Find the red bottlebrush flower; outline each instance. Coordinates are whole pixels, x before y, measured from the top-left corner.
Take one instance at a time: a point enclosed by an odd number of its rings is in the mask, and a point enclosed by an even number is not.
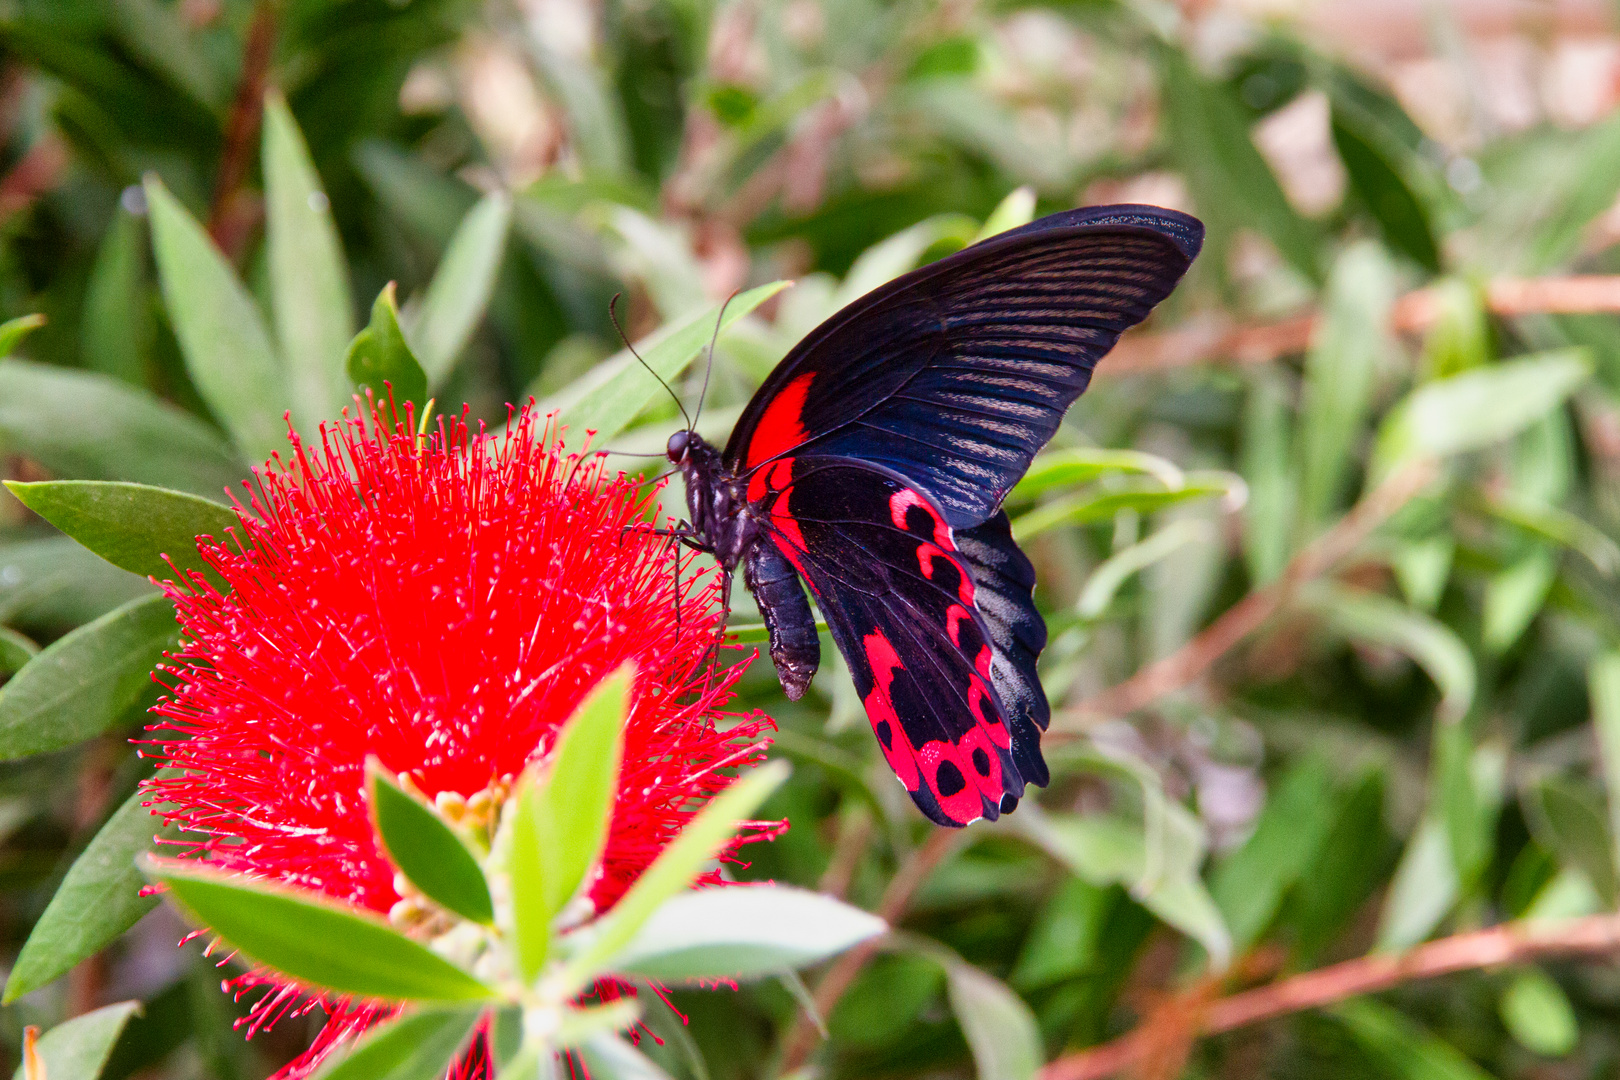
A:
[[[319,892],[382,913],[398,902],[393,868],[378,848],[367,815],[364,764],[369,754],[441,803],[467,800],[475,810],[549,748],[559,727],[600,679],[630,658],[637,662],[621,780],[601,876],[590,889],[598,911],[611,905],[705,801],[732,782],[725,770],[759,761],[769,720],[757,715],[722,729],[717,723],[742,667],[716,672],[709,663],[719,624],[717,577],[675,573],[679,557],[668,541],[637,529],[650,504],[633,480],[605,475],[599,459],[568,458],[525,409],[503,437],[469,436],[464,422],[444,423],[425,441],[406,423],[389,427],[376,415],[324,428],[318,452],[293,437],[293,459],[261,469],[235,537],[198,541],[202,557],[230,587],[222,594],[198,574],[183,586],[167,585],[185,635],[161,676],[173,692],[157,706],[148,752],[173,772],[145,784],[153,806],[205,839],[186,851],[219,867]],[[320,997],[259,970],[225,984],[239,995],[264,986],[248,1018],[249,1035],[286,1013],[323,1007],[333,1014],[315,1047],[278,1076],[303,1077],[337,1044],[375,1020],[378,1006]],[[770,836],[777,827],[758,822],[739,842]]]

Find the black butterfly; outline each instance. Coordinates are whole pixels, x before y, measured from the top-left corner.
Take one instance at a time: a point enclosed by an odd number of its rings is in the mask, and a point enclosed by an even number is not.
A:
[[[1188,215],[1152,207],[1120,204],[1055,214],[999,235],[897,279],[844,308],[797,344],[753,397],[722,453],[689,429],[671,436],[666,453],[684,475],[690,518],[676,535],[716,557],[728,575],[740,562],[768,628],[771,656],[788,697],[802,697],[816,670],[821,648],[800,578],[808,585],[848,666],[887,760],[922,812],[940,825],[959,826],[1012,811],[1028,782],[1045,786],[1049,775],[1038,744],[1051,714],[1035,668],[1047,631],[1032,599],[1034,568],[1012,538],[1002,501],[1085,387],[1098,360],[1175,287],[1202,246],[1203,224]]]

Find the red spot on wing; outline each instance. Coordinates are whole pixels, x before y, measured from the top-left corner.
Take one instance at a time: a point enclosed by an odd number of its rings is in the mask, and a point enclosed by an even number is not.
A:
[[[875,686],[863,702],[886,760],[908,791],[917,791],[920,781],[916,753],[893,707],[892,688],[895,670],[904,670],[904,665],[892,645],[881,632],[875,631],[862,638]]]
[[[745,457],[745,466],[752,468],[795,448],[806,440],[807,436],[801,422],[803,406],[815,372],[808,372],[792,380],[777,393],[763,413],[750,441]]]
[[[946,611],[947,632],[953,644],[960,647],[960,625],[962,621],[971,619],[970,613],[967,608],[961,605],[951,605]]]
[[[955,551],[955,547],[950,529],[938,511],[917,490],[902,487],[890,497],[890,508],[891,518],[896,527],[904,531],[908,531],[906,522],[908,510],[913,507],[921,508],[929,515],[933,522],[934,530],[934,543],[943,549]]]
[[[982,778],[976,771],[969,748],[964,748],[962,740],[954,744],[941,740],[925,743],[917,752],[918,764],[924,778],[942,811],[955,822],[965,825],[983,816]],[[992,770],[999,779],[999,760],[991,760]],[[993,798],[1000,801],[999,787]]]

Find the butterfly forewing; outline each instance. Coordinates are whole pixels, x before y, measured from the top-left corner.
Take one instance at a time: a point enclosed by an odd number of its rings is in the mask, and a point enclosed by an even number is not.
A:
[[[747,409],[726,450],[727,461],[735,471],[747,472],[785,454],[845,456],[886,465],[929,492],[958,528],[987,521],[1087,385],[1093,368],[1126,328],[1140,321],[1175,287],[1197,250],[1202,227],[1183,214],[1150,208],[1111,208],[1052,216],[906,275],[851,305],[817,329],[788,355]]]

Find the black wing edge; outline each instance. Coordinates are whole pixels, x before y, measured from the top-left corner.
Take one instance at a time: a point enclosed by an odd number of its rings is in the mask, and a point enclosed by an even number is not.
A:
[[[968,564],[974,580],[977,604],[988,628],[995,653],[991,681],[1004,708],[1012,741],[1012,759],[1022,782],[1013,796],[1021,795],[1024,782],[1046,787],[1050,775],[1040,749],[1041,735],[1049,725],[1050,707],[1037,672],[1037,661],[1047,642],[1047,627],[1032,598],[1036,579],[1033,564],[1013,539],[1007,512],[1000,511],[982,524],[954,532],[958,552]]]

